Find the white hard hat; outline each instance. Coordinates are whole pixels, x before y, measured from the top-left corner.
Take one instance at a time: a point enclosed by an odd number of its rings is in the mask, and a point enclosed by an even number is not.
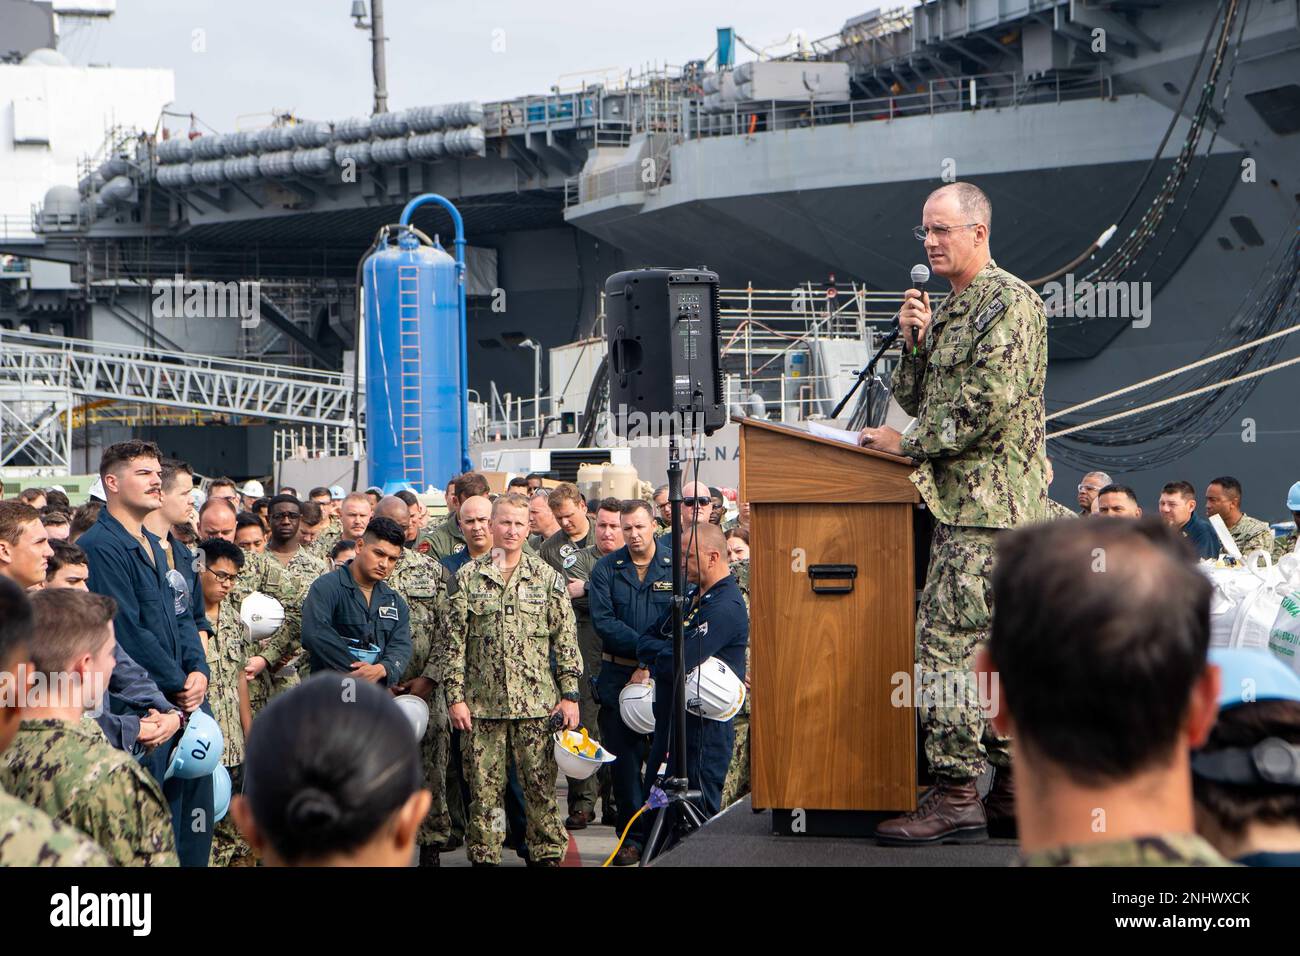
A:
[[[106,502],[106,495],[103,484],[102,478],[97,477],[91,485],[88,491],[88,497],[98,500],[102,502]]]
[[[403,694],[394,698],[396,703],[407,718],[411,721],[417,740],[422,740],[428,725],[430,714],[429,705],[421,697],[411,694]]]
[[[655,727],[653,705],[655,697],[654,683],[652,679],[649,683],[639,684],[633,683],[625,686],[619,694],[619,708],[622,721],[634,732],[640,734],[653,734]]]
[[[589,737],[585,729],[580,732],[566,730],[554,734],[554,752],[560,771],[568,777],[579,780],[586,779],[593,775],[602,764],[613,762],[617,757],[600,746],[599,742]]]
[[[745,689],[743,681],[722,661],[711,656],[686,676],[686,709],[693,714],[718,721],[727,721],[740,711],[745,699]]]
[[[249,480],[244,485],[240,493],[246,497],[259,498],[263,497],[265,493],[263,486],[259,481],[253,480]]]
[[[242,602],[240,608],[240,617],[252,640],[261,640],[270,636],[282,625],[285,619],[285,612],[283,606],[277,599],[260,592],[252,592]]]
[[[201,508],[208,496],[199,488],[193,488],[190,494],[191,501],[195,509]]]

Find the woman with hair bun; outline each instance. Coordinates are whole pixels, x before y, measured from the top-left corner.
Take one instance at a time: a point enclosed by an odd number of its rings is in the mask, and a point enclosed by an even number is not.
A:
[[[385,691],[371,683],[341,674],[323,673],[272,701],[258,717],[246,746],[243,792],[233,800],[232,812],[242,834],[267,866],[404,866],[412,864],[416,834],[430,806],[431,793],[424,788],[420,753],[410,722]]]

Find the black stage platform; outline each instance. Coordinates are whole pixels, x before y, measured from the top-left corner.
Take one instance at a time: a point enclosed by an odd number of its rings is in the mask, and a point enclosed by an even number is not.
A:
[[[945,845],[915,848],[881,847],[871,839],[804,835],[780,836],[772,834],[771,812],[753,813],[748,796],[709,821],[706,826],[648,865],[658,867],[749,866],[901,866],[934,867],[972,866],[999,867],[1009,865],[1016,858],[1017,842],[1010,840],[994,840],[975,846]]]

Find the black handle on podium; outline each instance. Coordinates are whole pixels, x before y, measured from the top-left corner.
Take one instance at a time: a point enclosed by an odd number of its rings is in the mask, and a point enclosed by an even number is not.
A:
[[[818,564],[808,566],[807,572],[813,592],[821,594],[843,594],[852,592],[858,569],[856,564]],[[841,583],[827,583],[832,581]]]

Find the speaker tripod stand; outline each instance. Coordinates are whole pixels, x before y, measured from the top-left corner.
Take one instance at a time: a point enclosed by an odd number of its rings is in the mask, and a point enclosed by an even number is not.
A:
[[[662,787],[652,789],[648,799],[657,812],[641,855],[640,865],[645,866],[656,856],[704,825],[706,817],[693,801],[703,798],[700,790],[690,788],[687,772],[684,630],[685,572],[682,556],[682,472],[679,439],[676,429],[670,425],[668,476],[672,542],[673,594],[671,610],[674,669],[672,714],[673,725],[664,762],[665,769],[675,760],[674,775],[665,775]],[[676,410],[671,418],[675,421],[684,415],[698,415],[698,410],[689,407]]]

